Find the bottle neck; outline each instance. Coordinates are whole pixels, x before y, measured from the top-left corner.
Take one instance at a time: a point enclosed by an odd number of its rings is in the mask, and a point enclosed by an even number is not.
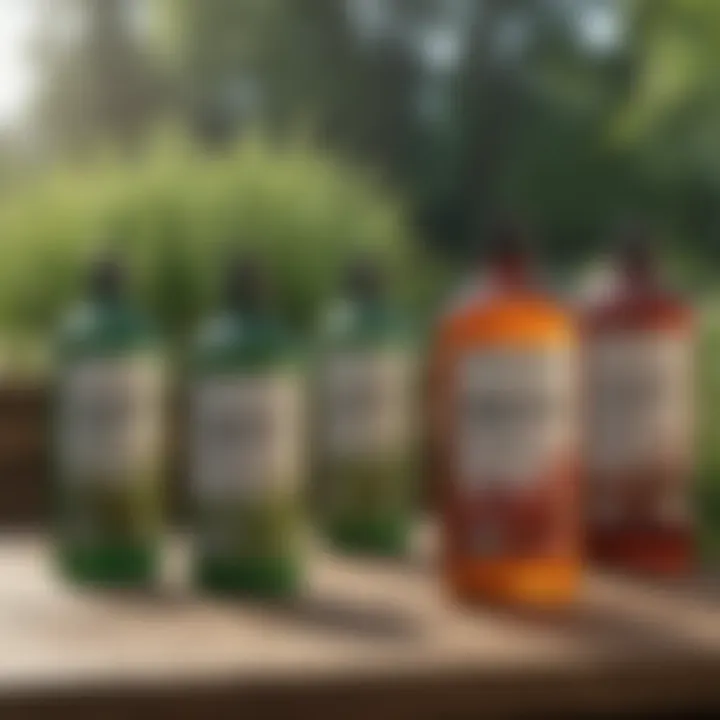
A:
[[[649,258],[638,259],[634,258],[625,258],[620,262],[619,273],[623,287],[626,291],[636,293],[656,289],[660,283],[658,268]]]
[[[259,299],[247,298],[235,298],[231,297],[226,300],[225,306],[228,313],[238,318],[251,319],[254,321],[260,321],[268,319],[272,316],[272,312],[268,303]]]
[[[226,311],[235,316],[245,319],[260,319],[269,317],[272,311],[273,298],[264,269],[253,260],[235,260],[230,266],[223,291],[224,304]]]
[[[532,286],[534,281],[534,270],[532,261],[525,253],[498,253],[491,257],[489,263],[489,274],[492,284],[501,289],[518,289]]]
[[[118,307],[124,304],[127,298],[127,284],[123,265],[111,258],[102,258],[91,269],[87,285],[87,295],[90,301],[98,306],[110,309]]]
[[[109,310],[114,310],[123,307],[127,301],[127,296],[123,289],[112,287],[91,287],[88,296],[90,302],[99,307]]]
[[[350,292],[346,294],[346,300],[355,310],[360,316],[370,319],[378,317],[383,315],[386,309],[386,298],[384,292]]]
[[[363,312],[372,314],[383,307],[386,295],[386,287],[383,275],[374,264],[360,264],[350,268],[345,280],[344,295],[348,302]]]

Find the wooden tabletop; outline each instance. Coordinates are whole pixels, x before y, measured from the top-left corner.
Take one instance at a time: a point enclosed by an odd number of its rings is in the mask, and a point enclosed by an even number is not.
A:
[[[209,600],[195,595],[183,582],[185,556],[181,540],[172,543],[165,586],[153,596],[80,591],[65,586],[52,575],[47,545],[38,535],[5,536],[0,542],[0,712],[1,718],[57,716],[64,708],[73,718],[154,717],[303,717],[307,715],[350,718],[456,717],[555,716],[586,711],[685,709],[720,710],[720,582],[711,578],[671,585],[590,573],[580,603],[566,614],[529,616],[456,607],[443,595],[434,574],[427,540],[414,556],[402,562],[339,559],[319,550],[313,558],[307,594],[295,603],[269,605]]]

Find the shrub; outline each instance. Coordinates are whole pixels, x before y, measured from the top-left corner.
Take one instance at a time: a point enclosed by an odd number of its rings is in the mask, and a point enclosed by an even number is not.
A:
[[[177,137],[163,137],[141,156],[124,160],[109,154],[80,167],[57,169],[36,182],[7,195],[0,204],[0,236],[4,245],[0,267],[0,320],[8,337],[43,338],[62,311],[81,291],[81,276],[94,251],[110,239],[121,247],[136,278],[138,295],[173,338],[183,338],[214,301],[220,270],[231,248],[258,250],[275,276],[280,308],[297,328],[306,329],[322,297],[333,290],[338,269],[351,252],[370,251],[386,262],[405,295],[412,294],[422,276],[399,201],[367,175],[301,143],[277,147],[258,136],[248,137],[224,154],[208,154]]]

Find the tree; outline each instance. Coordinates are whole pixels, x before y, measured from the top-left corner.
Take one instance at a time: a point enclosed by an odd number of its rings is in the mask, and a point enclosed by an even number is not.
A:
[[[209,141],[224,141],[249,123],[260,122],[282,134],[306,124],[331,145],[356,155],[381,161],[389,168],[406,161],[401,149],[414,113],[412,94],[416,84],[416,63],[410,51],[395,42],[362,43],[346,2],[335,0],[296,0],[291,3],[269,0],[206,0],[202,3],[182,0],[165,5],[166,19],[177,53],[177,65],[187,112],[194,129]]]
[[[717,67],[720,60],[720,6],[716,3],[693,0],[665,0],[661,2],[637,0],[634,9],[633,41],[638,57],[636,79],[633,90],[617,119],[615,132],[618,144],[635,149],[637,161],[653,191],[658,215],[671,231],[704,255],[720,255],[717,237],[720,232],[720,140],[717,131],[720,120],[720,84],[717,78]]]
[[[62,153],[84,151],[102,141],[111,140],[127,145],[137,142],[164,102],[163,87],[157,70],[148,53],[142,46],[134,26],[137,9],[133,3],[126,0],[50,0],[42,14],[37,44],[40,81],[34,115],[38,122],[40,136],[52,151]]]
[[[470,256],[497,210],[517,210],[538,228],[554,258],[574,260],[597,248],[618,214],[639,209],[657,216],[680,237],[690,229],[709,246],[720,224],[719,195],[720,141],[715,130],[720,119],[720,88],[714,76],[720,37],[720,6],[699,0],[350,0],[154,0],[155,41],[173,67],[179,107],[194,133],[211,146],[221,146],[252,125],[260,125],[280,139],[309,128],[331,152],[353,159],[391,178],[413,203],[417,222],[433,246],[450,256]],[[159,70],[139,48],[122,0],[59,0],[69,7],[82,7],[87,29],[75,43],[63,44],[45,61],[45,114],[61,145],[81,146],[100,134],[132,139],[141,133],[153,114],[155,94],[146,92]],[[591,37],[604,22],[608,28],[604,45]],[[438,36],[446,49],[446,60],[437,60]]]

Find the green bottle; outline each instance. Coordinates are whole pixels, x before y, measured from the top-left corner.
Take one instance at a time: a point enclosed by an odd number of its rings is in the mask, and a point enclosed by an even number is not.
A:
[[[414,355],[407,323],[388,296],[385,280],[378,267],[371,261],[364,259],[353,263],[347,270],[342,297],[330,309],[322,325],[320,370],[316,385],[318,399],[315,446],[317,462],[317,496],[322,524],[331,542],[339,549],[353,553],[389,556],[402,554],[406,551],[415,508],[415,378]]]
[[[302,537],[304,528],[302,502],[304,440],[303,395],[298,351],[273,311],[268,279],[262,267],[251,258],[237,258],[229,269],[222,311],[202,328],[195,357],[191,416],[193,493],[196,506],[196,585],[213,593],[274,597],[294,595],[302,581]]]
[[[55,483],[57,506],[57,547],[60,567],[67,578],[80,583],[142,587],[154,582],[158,562],[162,512],[163,386],[158,344],[148,321],[134,306],[129,297],[124,267],[115,259],[107,257],[96,261],[91,269],[86,298],[71,313],[62,327],[57,347],[58,359],[53,420]]]

